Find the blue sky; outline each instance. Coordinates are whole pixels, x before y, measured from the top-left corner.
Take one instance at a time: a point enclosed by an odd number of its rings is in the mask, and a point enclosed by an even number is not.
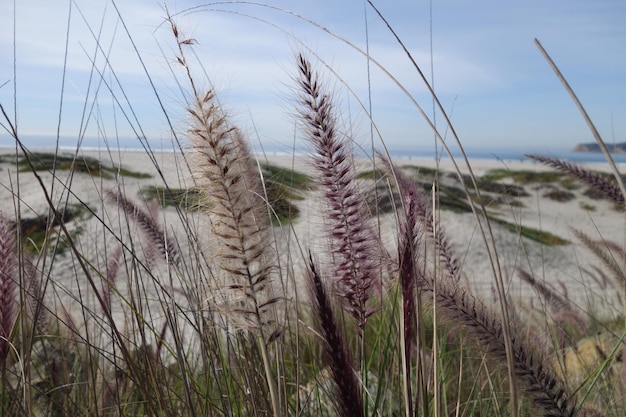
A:
[[[626,140],[626,2],[615,0],[526,1],[522,2],[447,0],[432,0],[432,55],[429,1],[375,1],[429,78],[433,68],[435,89],[466,148],[571,149],[576,143],[594,141],[573,103],[532,41],[537,37],[556,61],[607,142]],[[156,148],[170,144],[172,136],[166,118],[124,26],[128,29],[176,132],[185,135],[185,102],[189,89],[181,69],[176,63],[175,43],[164,18],[163,2],[148,0],[30,0],[1,6],[0,25],[0,101],[24,136],[60,135],[74,144],[79,136],[96,137],[115,145],[115,137],[135,137],[140,127]],[[167,3],[182,33],[198,42],[189,53],[196,80],[201,86],[215,85],[226,110],[253,141],[273,149],[294,143],[294,53],[308,48],[334,70],[341,80],[317,63],[335,96],[343,126],[361,144],[370,144],[368,120],[358,102],[368,103],[367,63],[364,57],[347,44],[305,21],[283,11],[241,2],[220,2],[189,10],[201,2],[174,0]],[[362,0],[276,0],[265,4],[288,10],[313,21],[365,50],[367,21],[370,54],[403,84],[418,103],[432,116],[432,101],[416,71],[383,23]],[[433,134],[412,103],[381,71],[371,66],[372,116],[386,143],[393,148],[421,149],[433,145]],[[357,97],[352,97],[342,83],[348,84]],[[123,146],[140,147],[132,141],[124,141]],[[10,144],[8,137],[2,136],[0,145]],[[445,132],[440,114],[436,124]]]

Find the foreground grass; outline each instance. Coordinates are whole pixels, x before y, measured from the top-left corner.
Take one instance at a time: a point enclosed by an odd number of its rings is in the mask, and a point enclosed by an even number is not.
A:
[[[148,211],[141,203],[110,197],[126,213],[122,219],[128,227],[137,224],[138,235],[117,235],[123,245],[119,251],[110,246],[106,264],[99,269],[76,242],[84,239],[43,218],[35,229],[54,230],[67,244],[65,252],[28,251],[30,228],[23,225],[19,233],[5,217],[0,247],[5,271],[21,271],[0,288],[12,309],[2,317],[11,324],[4,333],[10,343],[2,344],[2,415],[166,415],[344,415],[338,402],[347,400],[337,380],[356,373],[355,391],[361,398],[361,415],[404,415],[409,408],[419,415],[509,415],[513,394],[509,391],[497,318],[489,307],[470,297],[455,279],[454,260],[439,273],[436,304],[431,303],[433,280],[407,290],[406,260],[396,264],[400,269],[390,275],[382,268],[383,290],[367,302],[367,316],[354,315],[361,304],[346,306],[333,290],[328,293],[330,310],[304,302],[291,303],[292,294],[273,288],[277,295],[262,302],[259,311],[274,312],[260,323],[247,318],[253,312],[245,301],[229,302],[226,293],[250,290],[235,280],[243,270],[231,270],[232,255],[221,251],[211,255],[198,252],[199,263],[169,244],[154,212]],[[539,378],[518,404],[520,415],[532,415],[548,397],[567,415],[601,410],[604,415],[622,415],[621,364],[623,318],[615,318],[611,325],[587,315],[568,302],[566,296],[537,287],[548,308],[540,310],[515,307],[516,317],[542,317],[516,331],[515,350],[528,369],[516,376],[525,385],[531,368],[542,378],[547,369],[555,369],[543,387]],[[80,279],[87,284],[70,304],[58,304],[45,287],[52,285],[39,265],[61,256],[70,257]],[[206,196],[169,188],[143,190],[140,201],[156,197],[164,207],[170,205],[201,212],[215,208],[189,202]],[[284,183],[292,174],[280,169],[281,177],[264,177],[268,201],[275,183],[279,192],[303,196],[315,180]],[[543,244],[564,244],[554,236],[500,221],[492,217],[490,221]],[[553,336],[540,353],[523,342],[529,333],[546,331]],[[447,258],[456,256],[440,236],[428,246]],[[289,272],[275,272],[276,283],[287,284]],[[304,272],[294,263],[279,271]],[[206,271],[214,277],[207,288],[202,284]],[[233,280],[216,293],[221,281],[217,277]],[[138,249],[145,246],[155,248],[152,255]],[[350,355],[334,357],[340,348]],[[413,310],[407,310],[409,298],[414,300]],[[270,238],[259,249],[273,246]],[[266,372],[260,364],[266,360],[269,365]],[[420,252],[410,256],[426,260]],[[417,182],[415,192],[424,190]],[[399,196],[407,192],[400,185]],[[64,216],[64,224],[73,220]],[[79,217],[79,207],[72,214]]]

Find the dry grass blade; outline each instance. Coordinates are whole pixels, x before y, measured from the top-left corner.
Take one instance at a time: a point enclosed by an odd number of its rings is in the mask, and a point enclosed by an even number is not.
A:
[[[335,319],[332,304],[311,255],[309,255],[308,272],[308,282],[313,311],[318,323],[317,327],[322,335],[322,343],[325,356],[331,370],[336,389],[335,402],[341,417],[356,417],[364,415],[363,398],[360,385],[352,365],[352,357]]]

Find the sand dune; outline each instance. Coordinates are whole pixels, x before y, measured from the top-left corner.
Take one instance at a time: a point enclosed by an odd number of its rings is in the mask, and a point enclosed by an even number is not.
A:
[[[568,202],[559,202],[544,196],[557,185],[529,183],[521,185],[528,195],[517,199],[519,204],[488,204],[489,213],[504,221],[548,232],[572,242],[564,245],[548,246],[523,237],[501,224],[491,222],[493,241],[487,236],[490,251],[497,259],[505,277],[511,299],[537,307],[541,305],[540,297],[516,275],[516,268],[523,268],[561,292],[566,292],[570,299],[584,308],[608,313],[621,311],[620,295],[614,286],[602,284],[592,277],[600,276],[593,266],[599,264],[592,254],[572,234],[572,226],[594,238],[623,243],[626,237],[625,215],[607,201],[585,196],[583,187],[569,190],[575,197]],[[68,224],[68,228],[74,231],[78,248],[95,268],[105,272],[108,257],[121,240],[137,251],[146,251],[137,237],[140,232],[114,205],[103,200],[103,190],[120,188],[128,196],[143,205],[137,193],[145,187],[166,185],[172,188],[190,188],[194,183],[183,156],[173,153],[159,153],[149,156],[144,152],[106,152],[84,151],[79,155],[98,159],[104,164],[150,174],[151,178],[136,178],[129,176],[108,179],[83,173],[72,175],[67,171],[58,171],[55,179],[51,172],[38,172],[41,184],[32,172],[19,172],[15,164],[5,156],[0,165],[3,173],[0,179],[0,210],[13,217],[18,209],[21,219],[48,214],[48,205],[42,185],[56,206],[62,207],[66,204],[87,205],[94,212]],[[315,191],[310,191],[304,200],[293,202],[300,208],[300,216],[292,225],[274,228],[275,246],[285,269],[283,276],[290,277],[285,284],[289,292],[298,287],[303,261],[302,251],[309,248],[318,253],[327,252],[327,243],[322,232],[324,219],[319,213],[320,203]],[[494,280],[491,264],[475,214],[439,210],[440,221],[463,264],[463,271],[471,288],[488,301],[492,299]],[[197,212],[187,213],[170,207],[163,210],[159,216],[162,225],[178,243],[182,255],[191,262],[212,262],[200,260],[198,247],[208,248],[208,254],[214,253],[207,220]],[[50,288],[50,296],[65,307],[72,304],[79,305],[93,298],[74,257],[66,251],[51,262],[40,261],[38,266],[53,284]],[[474,174],[479,177],[494,169],[544,171],[549,169],[534,163],[475,160],[470,163]],[[443,176],[453,181],[454,168],[450,161],[400,159],[395,161],[396,165],[432,168],[438,166]],[[308,173],[313,169],[304,157],[270,156],[262,158],[263,162]],[[395,255],[396,221],[393,214],[385,214],[379,217],[382,239],[391,255]],[[203,293],[210,294],[213,283],[209,277],[204,282],[190,282],[182,275],[174,278],[162,271],[172,288],[199,285],[203,287]],[[607,164],[592,164],[588,168],[608,172]],[[359,170],[371,169],[371,162],[363,160],[359,162]],[[119,286],[122,293],[131,284],[131,280]],[[373,182],[363,181],[363,188],[373,187]],[[460,164],[462,173],[467,173],[469,168]],[[10,155],[15,151],[3,150],[1,154]],[[500,182],[514,184],[510,178]]]

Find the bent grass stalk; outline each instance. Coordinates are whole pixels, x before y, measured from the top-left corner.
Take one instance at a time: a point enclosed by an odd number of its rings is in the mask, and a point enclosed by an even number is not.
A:
[[[498,295],[498,302],[503,322],[503,329],[505,336],[506,357],[509,375],[509,384],[512,395],[511,410],[513,417],[518,417],[518,408],[517,389],[513,369],[514,365],[513,348],[510,342],[512,336],[509,321],[509,311],[506,300],[506,294],[503,276],[492,227],[489,221],[482,222],[481,216],[487,218],[487,212],[481,198],[481,194],[470,162],[454,126],[451,122],[447,112],[441,103],[431,84],[401,39],[387,20],[371,0],[367,0],[368,3],[387,27],[403,50],[429,92],[437,107],[440,111],[462,155],[464,161],[469,171],[473,188],[479,200],[480,215],[470,195],[468,186],[463,179],[455,158],[444,138],[420,105],[406,89],[392,77],[392,79],[407,96],[428,124],[453,163],[464,192],[468,199],[482,238],[496,286]],[[381,67],[376,61],[372,61],[378,66]],[[367,58],[371,59],[368,54]]]
[[[562,73],[538,39],[534,38],[534,42],[537,47],[552,69],[557,77],[561,82],[580,112],[604,155],[606,160],[610,167],[618,186],[622,197],[621,202],[626,201],[626,187],[621,175],[602,138],[582,104]],[[626,302],[624,302],[624,320],[626,325]],[[626,285],[622,293],[623,300],[626,300]],[[626,212],[626,206],[623,206],[624,211]],[[615,196],[614,198],[619,198]]]

